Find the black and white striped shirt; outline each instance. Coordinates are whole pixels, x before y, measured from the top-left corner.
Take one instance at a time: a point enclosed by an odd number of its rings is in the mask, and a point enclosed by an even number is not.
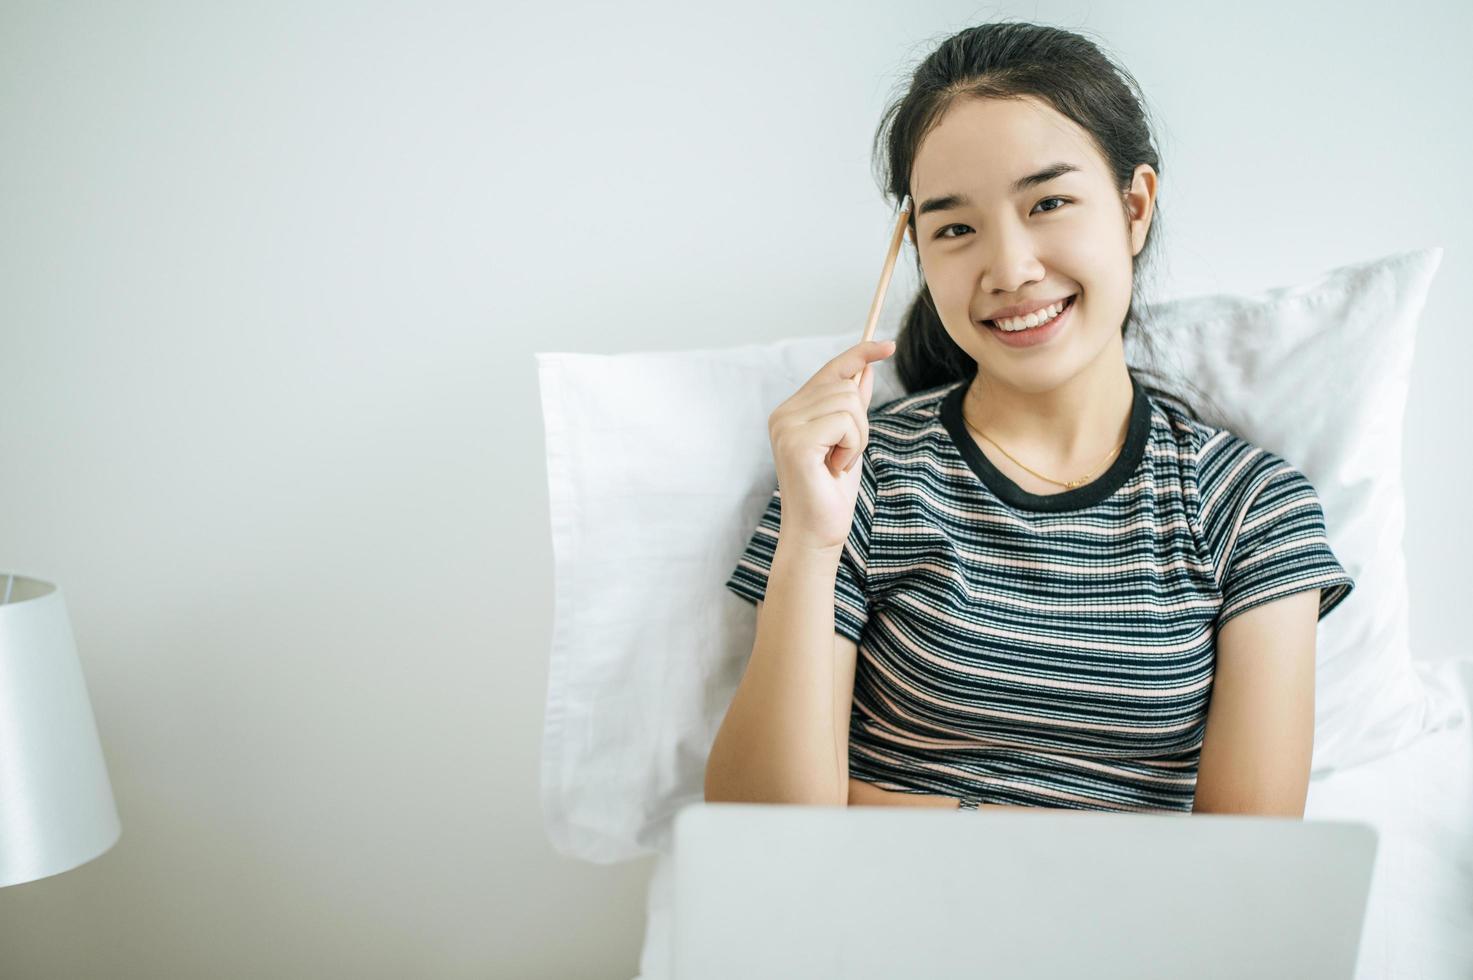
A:
[[[1320,588],[1319,619],[1345,599],[1355,585],[1329,548],[1321,504],[1309,480],[1283,459],[1224,430],[1189,418],[1167,400],[1154,398],[1132,377],[1135,393],[1125,446],[1105,473],[1086,485],[1048,496],[1026,492],[992,465],[967,432],[960,411],[968,379],[903,396],[871,412],[853,525],[839,560],[834,602],[835,630],[859,644],[850,730],[849,776],[891,790],[1015,805],[1097,810],[1191,811],[1214,671],[1216,629],[1249,608],[1304,590]],[[781,488],[773,494],[726,587],[752,602],[763,598],[780,525]]]

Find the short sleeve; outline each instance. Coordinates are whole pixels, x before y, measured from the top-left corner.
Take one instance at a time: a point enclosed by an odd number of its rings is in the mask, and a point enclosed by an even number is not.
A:
[[[850,533],[840,554],[836,572],[834,603],[835,631],[858,644],[870,614],[867,583],[867,570],[871,529],[876,497],[876,483],[868,451],[861,456],[860,481]],[[765,598],[766,588],[780,528],[781,512],[781,487],[773,491],[750,539],[725,585],[736,594],[754,603]]]
[[[1235,616],[1257,606],[1308,589],[1320,588],[1318,620],[1322,619],[1351,593],[1355,583],[1330,549],[1323,511],[1317,492],[1302,473],[1281,460],[1238,517],[1221,586],[1223,601],[1216,620],[1219,628]]]

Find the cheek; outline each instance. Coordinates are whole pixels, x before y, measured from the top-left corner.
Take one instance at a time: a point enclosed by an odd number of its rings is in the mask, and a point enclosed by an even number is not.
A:
[[[1110,277],[1110,270],[1102,261],[1101,251],[1072,242],[1050,256],[1040,257],[1048,275],[1062,283],[1075,285],[1081,293],[1097,292]]]
[[[1049,245],[1058,249],[1060,256],[1068,256],[1071,261],[1083,261],[1088,266],[1099,266],[1103,260],[1113,261],[1115,254],[1128,249],[1128,238],[1117,213],[1113,223],[1110,218],[1093,212],[1087,215],[1076,211],[1067,222],[1061,219],[1050,231],[1058,231],[1057,237],[1050,239]]]

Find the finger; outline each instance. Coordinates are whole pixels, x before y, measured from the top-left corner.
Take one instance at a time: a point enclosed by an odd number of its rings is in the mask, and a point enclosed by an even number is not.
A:
[[[876,363],[893,354],[896,348],[894,341],[883,341],[885,347],[882,351],[881,356],[869,358],[863,368],[847,381],[856,390],[862,383],[862,374],[866,372],[873,377]]]
[[[799,411],[799,419],[812,420],[837,412],[848,412],[854,420],[859,429],[863,441],[867,441],[869,428],[867,413],[861,403],[859,394],[851,387],[843,387],[826,396],[816,398],[810,402],[805,403]]]
[[[828,362],[811,378],[809,383],[821,383],[837,380],[852,380],[867,363],[890,356],[894,350],[894,340],[863,342],[839,354]]]
[[[832,474],[838,476],[850,459],[857,455],[862,444],[861,435],[850,412],[840,411],[825,416],[810,423],[814,428],[815,437],[823,444],[831,447],[826,461]]]

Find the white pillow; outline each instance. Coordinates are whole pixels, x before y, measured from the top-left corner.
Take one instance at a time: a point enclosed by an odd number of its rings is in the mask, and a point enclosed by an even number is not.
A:
[[[1388,754],[1461,717],[1464,708],[1439,685],[1424,685],[1425,669],[1413,664],[1409,641],[1409,597],[1403,543],[1405,505],[1402,457],[1404,420],[1418,322],[1443,250],[1434,246],[1340,267],[1306,283],[1244,295],[1213,295],[1161,302],[1160,323],[1152,332],[1155,365],[1168,379],[1189,379],[1222,409],[1222,426],[1289,461],[1305,475],[1321,496],[1331,548],[1356,583],[1352,598],[1317,627],[1313,773],[1322,774]],[[1145,364],[1138,338],[1134,331],[1127,339],[1127,361]]]
[[[723,587],[777,482],[766,427],[770,412],[829,358],[858,341],[858,331],[715,350],[604,355],[537,353],[545,428],[555,577],[554,619],[542,762],[542,811],[551,842],[567,855],[607,864],[668,848],[671,821],[680,807],[703,800],[704,762],[748,657],[754,636],[753,606]],[[1157,368],[1167,379],[1188,378],[1232,421],[1231,431],[1296,465],[1320,495],[1332,550],[1357,584],[1351,596],[1319,626],[1314,769],[1324,773],[1390,752],[1460,717],[1458,704],[1426,689],[1410,657],[1404,556],[1401,433],[1417,321],[1443,249],[1432,247],[1336,269],[1306,284],[1250,294],[1191,297],[1156,303],[1151,331],[1157,362],[1143,360],[1133,330],[1126,347],[1131,365]],[[872,410],[904,394],[887,359],[877,367]]]

